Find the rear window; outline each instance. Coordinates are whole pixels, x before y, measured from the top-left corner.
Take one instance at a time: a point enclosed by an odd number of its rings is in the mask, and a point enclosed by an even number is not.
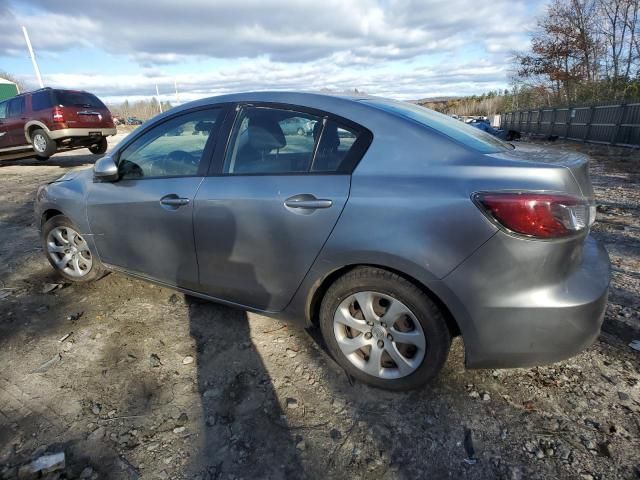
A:
[[[85,92],[63,91],[57,91],[54,93],[55,97],[55,104],[62,106],[71,106],[87,108],[106,108],[104,104],[93,94]]]
[[[42,91],[44,92],[39,92],[32,94],[32,111],[39,111],[51,108],[53,105],[51,99],[51,93],[48,91]]]
[[[407,118],[441,133],[461,143],[482,153],[494,153],[513,149],[510,145],[488,133],[445,115],[424,107],[413,104],[388,100],[377,99],[371,100],[367,99],[363,101],[375,107],[393,114]]]

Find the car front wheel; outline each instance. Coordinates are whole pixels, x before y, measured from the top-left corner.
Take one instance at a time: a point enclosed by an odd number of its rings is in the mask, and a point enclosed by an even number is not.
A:
[[[42,160],[46,160],[47,159],[56,152],[57,146],[54,140],[51,139],[44,130],[40,129],[36,129],[33,133],[31,137],[32,141],[32,146],[35,153],[38,158]]]
[[[419,288],[401,276],[385,270],[371,267],[359,267],[339,278],[327,291],[322,301],[320,313],[320,325],[324,339],[332,356],[353,377],[373,386],[395,390],[408,390],[422,386],[436,376],[446,361],[451,341],[450,333],[443,316],[436,304]]]
[[[91,250],[84,236],[79,233],[79,229],[65,216],[59,215],[47,220],[42,229],[43,249],[51,265],[66,279],[73,282],[86,282],[100,278],[104,272],[100,263]]]

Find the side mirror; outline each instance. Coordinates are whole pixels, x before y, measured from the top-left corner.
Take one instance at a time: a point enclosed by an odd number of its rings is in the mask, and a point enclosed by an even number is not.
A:
[[[119,176],[118,173],[118,168],[115,162],[111,156],[104,156],[95,162],[93,169],[93,175],[94,181],[101,182],[113,182],[117,180]]]

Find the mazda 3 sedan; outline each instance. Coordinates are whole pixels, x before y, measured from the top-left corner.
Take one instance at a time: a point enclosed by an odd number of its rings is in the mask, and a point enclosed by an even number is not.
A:
[[[85,283],[111,269],[161,284],[188,294],[320,328],[329,352],[351,376],[375,386],[398,390],[418,387],[434,377],[444,364],[453,337],[462,335],[468,368],[528,367],[569,357],[591,344],[599,333],[608,295],[609,257],[588,233],[596,216],[586,156],[519,144],[515,147],[463,123],[416,105],[373,97],[348,97],[303,93],[263,92],[223,96],[192,102],[158,116],[128,136],[89,170],[72,172],[38,190],[35,211],[48,261],[67,280]],[[313,125],[312,133],[301,135],[290,124]]]

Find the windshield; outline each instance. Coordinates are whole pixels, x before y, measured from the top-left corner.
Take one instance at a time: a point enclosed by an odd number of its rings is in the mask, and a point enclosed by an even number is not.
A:
[[[87,108],[106,108],[104,104],[93,94],[85,92],[63,91],[57,91],[55,94],[56,100],[55,104],[62,106],[71,106]]]
[[[494,136],[477,128],[473,127],[453,118],[424,107],[409,103],[383,99],[364,99],[363,101],[377,108],[412,120],[418,123],[431,128],[467,146],[483,153],[494,153],[513,149],[510,145],[500,140]]]

